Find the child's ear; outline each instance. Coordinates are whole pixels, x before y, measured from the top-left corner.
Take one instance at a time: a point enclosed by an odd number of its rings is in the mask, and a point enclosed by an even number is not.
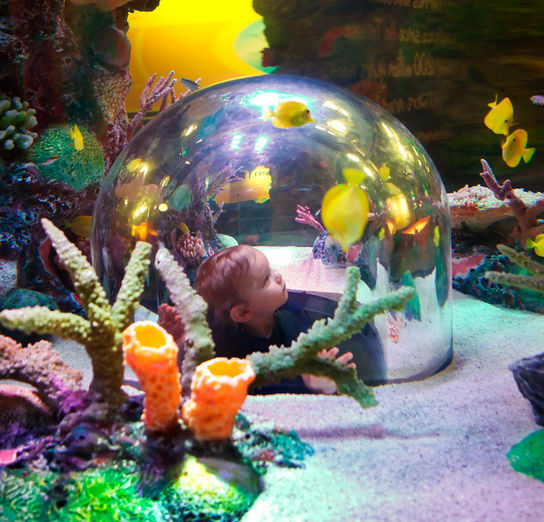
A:
[[[244,323],[248,321],[253,317],[253,313],[249,307],[246,303],[240,303],[240,304],[233,306],[230,311],[230,316],[233,321],[239,323]]]

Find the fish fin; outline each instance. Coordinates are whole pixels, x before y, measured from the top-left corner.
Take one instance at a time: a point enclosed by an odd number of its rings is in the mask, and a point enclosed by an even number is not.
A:
[[[526,243],[527,248],[531,249],[535,247],[536,245],[536,244],[531,238],[527,238]]]
[[[265,121],[274,117],[275,115],[275,114],[271,109],[267,108],[265,108],[263,112],[263,113],[262,117]]]
[[[496,94],[495,99],[494,101],[487,104],[489,107],[493,108],[497,105],[498,95],[499,94]]]
[[[522,156],[525,163],[528,163],[531,159],[536,149],[534,147],[532,148],[527,148],[523,150]]]
[[[259,204],[263,204],[264,203],[270,199],[270,196],[268,195],[264,195],[254,201]]]
[[[346,168],[342,169],[342,173],[348,184],[356,186],[360,185],[367,175],[364,171],[359,169]]]

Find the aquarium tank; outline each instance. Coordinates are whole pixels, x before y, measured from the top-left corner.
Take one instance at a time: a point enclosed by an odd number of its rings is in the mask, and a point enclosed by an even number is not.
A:
[[[244,78],[220,83],[184,97],[157,115],[129,143],[111,167],[102,184],[93,213],[91,240],[92,264],[111,299],[118,293],[126,264],[137,241],[150,241],[155,251],[164,245],[193,280],[200,263],[223,248],[244,243],[260,249],[284,278],[289,294],[314,319],[332,316],[344,288],[346,267],[357,266],[361,279],[356,295],[359,302],[404,286],[412,286],[416,292],[403,311],[383,313],[339,349],[352,352],[360,377],[370,384],[423,378],[445,366],[452,358],[450,219],[445,189],[438,172],[424,148],[399,120],[375,103],[327,82],[298,76],[276,75]],[[369,204],[364,213],[350,213],[341,202],[326,206],[323,198],[332,187],[363,191]],[[154,312],[169,296],[153,271],[146,282],[143,304]],[[325,212],[360,231],[346,243],[321,217]]]

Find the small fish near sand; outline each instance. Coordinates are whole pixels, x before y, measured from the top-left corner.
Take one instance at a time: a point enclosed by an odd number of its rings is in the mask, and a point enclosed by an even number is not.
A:
[[[528,248],[531,249],[535,248],[534,249],[535,254],[539,256],[540,257],[544,257],[544,233],[537,235],[534,240],[528,238],[526,242]]]
[[[240,180],[236,180],[229,183],[215,196],[215,201],[217,205],[228,203],[239,203],[247,201],[254,201],[260,205],[270,199],[269,191],[272,183],[272,179],[268,168],[264,166],[258,166],[250,173],[246,171],[244,179]]]
[[[84,141],[83,136],[77,124],[73,124],[75,125],[69,130],[69,134],[73,141],[73,144],[76,151],[80,151],[83,150],[84,146]]]
[[[345,252],[362,237],[368,220],[369,200],[366,191],[359,186],[367,175],[364,171],[356,169],[343,169],[342,173],[347,182],[336,185],[329,189],[325,194],[322,202],[321,213],[323,224],[330,234],[341,246]]]
[[[484,122],[485,125],[496,134],[501,134],[508,135],[510,126],[514,125],[513,114],[513,107],[510,99],[506,97],[497,104],[497,95],[494,101],[487,105],[492,108],[485,117]]]
[[[288,129],[293,127],[297,127],[314,122],[311,116],[310,111],[306,105],[297,101],[285,101],[278,104],[273,111],[269,109],[266,109],[263,115],[263,120],[269,120],[270,118],[273,125],[278,128]]]
[[[502,158],[509,167],[516,167],[520,162],[522,158],[526,164],[530,161],[535,151],[535,148],[527,148],[528,136],[527,132],[523,129],[517,129],[505,138],[505,142],[501,145],[502,151]]]

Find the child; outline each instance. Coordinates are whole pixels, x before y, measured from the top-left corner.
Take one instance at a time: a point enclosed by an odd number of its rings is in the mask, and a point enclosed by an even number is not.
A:
[[[251,353],[257,351],[266,352],[270,345],[289,346],[301,332],[306,331],[311,325],[311,320],[300,307],[289,299],[285,282],[279,272],[272,270],[266,257],[260,250],[246,245],[237,245],[220,251],[205,261],[198,269],[195,284],[197,290],[208,304],[208,318],[211,326],[217,356],[244,358]],[[258,391],[262,393],[290,392],[308,393],[309,389],[326,393],[334,393],[336,389],[334,382],[325,378],[305,375],[292,381],[284,379],[279,387],[267,387]],[[338,352],[337,347],[319,354],[325,358],[334,358]],[[339,363],[347,363],[352,357],[352,353],[347,353],[338,358]]]

